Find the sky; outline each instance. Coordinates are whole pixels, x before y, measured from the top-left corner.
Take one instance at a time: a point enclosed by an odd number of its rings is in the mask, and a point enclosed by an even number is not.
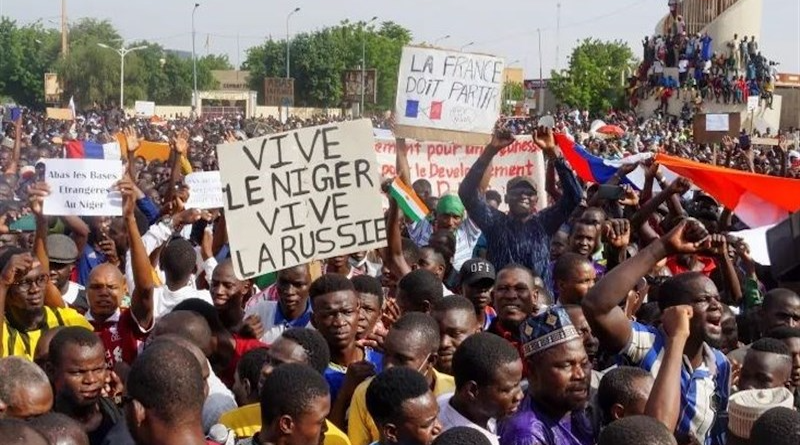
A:
[[[496,0],[490,1],[430,0],[201,0],[195,16],[197,54],[227,54],[233,65],[245,60],[247,48],[258,44],[271,36],[277,39],[286,38],[286,15],[298,6],[302,9],[290,18],[290,33],[312,31],[344,20],[357,21],[378,17],[378,21],[393,21],[411,30],[415,43],[438,41],[439,46],[458,49],[471,43],[465,50],[503,56],[508,65],[523,67],[526,78],[539,78],[539,45],[537,29],[541,30],[541,66],[546,78],[552,68],[566,69],[569,53],[577,41],[589,37],[605,40],[622,40],[629,44],[637,57],[642,58],[640,41],[645,34],[653,34],[657,21],[667,13],[667,0]],[[110,20],[127,41],[145,39],[156,42],[169,49],[191,50],[191,18],[195,0],[66,0],[69,21],[87,17]],[[800,0],[765,0],[760,48],[767,57],[780,63],[780,72],[800,73]],[[16,1],[0,0],[0,13],[24,24],[40,20],[46,26],[56,27],[60,18],[61,0],[30,0]]]

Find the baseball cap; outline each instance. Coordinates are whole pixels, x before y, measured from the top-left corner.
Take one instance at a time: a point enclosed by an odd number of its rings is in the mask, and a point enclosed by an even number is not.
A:
[[[478,258],[476,259],[470,259],[463,264],[460,271],[461,285],[472,285],[484,280],[489,281],[494,284],[496,277],[496,272],[494,266],[489,262],[483,259]]]
[[[46,246],[48,253],[49,262],[60,264],[69,264],[73,263],[78,259],[79,253],[75,242],[68,236],[61,234],[50,234],[46,240]]]
[[[531,188],[535,192],[537,192],[537,187],[535,182],[532,177],[522,176],[517,176],[508,181],[507,185],[506,190],[510,191],[510,190],[524,186]]]

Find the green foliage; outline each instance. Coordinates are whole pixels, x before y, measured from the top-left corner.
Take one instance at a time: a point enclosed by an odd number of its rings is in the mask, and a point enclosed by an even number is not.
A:
[[[18,27],[14,21],[4,18],[0,22],[0,94],[7,96],[22,104],[37,106],[43,106],[44,74],[58,56],[60,41],[59,34],[51,30],[46,30],[38,23],[22,27]]]
[[[624,106],[624,87],[621,80],[625,69],[636,63],[631,49],[622,41],[606,42],[595,39],[585,39],[573,50],[569,62],[569,68],[560,73],[553,71],[550,85],[554,94],[559,101],[572,107],[587,109],[591,112],[603,112],[611,108]]]
[[[39,23],[21,27],[5,17],[0,23],[0,94],[22,104],[39,108],[44,107],[44,72],[57,71],[64,93],[62,105],[73,96],[79,106],[88,107],[94,104],[117,103],[119,95],[120,58],[116,52],[99,46],[100,42],[115,49],[123,42],[120,35],[108,20],[80,19],[69,28],[69,54],[62,58],[60,32],[53,29],[46,29]],[[143,41],[126,43],[127,47],[145,46],[147,48],[128,54],[125,59],[125,103],[130,107],[135,100],[151,100],[161,104],[186,105],[191,103],[192,79],[192,60],[167,51],[159,45]],[[204,90],[218,87],[210,71],[232,69],[226,56],[208,55],[197,59],[198,89]]]
[[[522,83],[516,82],[504,83],[502,96],[503,100],[503,113],[507,114],[512,112],[514,108],[513,106],[508,104],[507,101],[522,101],[524,98],[524,88]]]
[[[347,70],[360,68],[362,61],[362,49],[366,56],[366,69],[377,69],[377,109],[391,109],[394,105],[398,70],[402,48],[411,41],[410,31],[392,22],[383,22],[380,27],[368,26],[363,22],[353,23],[345,21],[338,25],[310,33],[301,33],[291,39],[290,69],[291,75],[295,79],[296,105],[301,106],[334,107],[342,105],[344,88],[342,83],[343,73]],[[249,49],[242,69],[250,70],[250,86],[263,99],[263,81],[265,77],[286,77],[286,40],[276,41],[270,40],[261,45]]]

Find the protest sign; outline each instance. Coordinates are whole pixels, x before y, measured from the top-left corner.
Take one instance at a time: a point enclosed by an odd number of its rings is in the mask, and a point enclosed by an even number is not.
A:
[[[46,110],[46,114],[48,119],[61,120],[73,120],[74,116],[72,110],[69,108],[55,108],[47,107]]]
[[[65,159],[45,159],[36,166],[37,174],[44,168],[44,177],[50,188],[50,194],[44,199],[43,208],[45,215],[122,216],[122,199],[119,192],[113,190],[114,185],[122,178],[123,169],[121,160]]]
[[[135,113],[137,117],[151,117],[155,115],[155,106],[156,106],[155,102],[149,101],[140,101],[136,100],[135,103]]]
[[[383,247],[386,243],[386,229],[381,203],[379,168],[376,161],[372,128],[368,119],[301,129],[240,142],[218,145],[217,150],[219,161],[229,242],[236,276],[245,279],[320,259]]]
[[[403,50],[398,77],[398,85],[395,112],[397,123],[396,131],[399,136],[421,140],[453,141],[464,144],[484,144],[489,142],[495,123],[499,116],[502,99],[504,60],[492,56],[457,52],[427,47],[406,46]]]
[[[215,209],[224,207],[224,200],[222,190],[222,185],[219,171],[208,171],[188,174],[185,178],[185,183],[189,188],[189,199],[185,202],[185,207],[189,209]]]
[[[747,110],[748,112],[752,112],[758,109],[760,97],[758,95],[754,96],[749,96],[747,102]]]
[[[293,106],[294,102],[294,78],[264,78],[264,89],[265,105],[270,106]]]
[[[457,193],[459,186],[469,169],[483,152],[485,146],[434,142],[417,142],[407,139],[408,157],[412,180],[425,179],[432,184],[432,195],[441,196],[446,193]],[[490,188],[504,195],[506,183],[512,178],[518,176],[526,176],[533,177],[539,191],[536,207],[541,209],[547,206],[545,188],[545,164],[542,151],[534,144],[530,136],[518,136],[513,144],[499,153],[493,160],[491,170]],[[396,177],[395,164],[395,142],[394,138],[376,137],[375,146],[381,175],[387,177]]]
[[[729,132],[729,122],[727,114],[706,114],[706,132]]]

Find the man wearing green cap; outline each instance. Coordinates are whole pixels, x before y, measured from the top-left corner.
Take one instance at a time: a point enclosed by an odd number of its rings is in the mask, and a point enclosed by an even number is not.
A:
[[[432,221],[427,218],[414,223],[408,227],[409,237],[420,247],[429,245],[429,241],[433,233],[438,230],[446,230],[452,232],[456,240],[455,253],[452,262],[454,270],[460,270],[464,262],[472,258],[474,249],[481,235],[481,230],[465,215],[465,208],[459,196],[455,194],[449,193],[440,197],[431,216],[433,216]],[[405,184],[410,183],[411,170],[408,161],[408,153],[404,138],[396,138],[396,162],[398,175]],[[430,183],[419,179],[414,185],[414,189],[427,204],[428,200],[418,192],[423,191],[430,195]],[[428,188],[421,186],[426,183],[428,184]]]
[[[456,241],[456,251],[453,260],[453,266],[456,270],[460,270],[461,265],[472,257],[472,253],[482,232],[465,214],[465,208],[459,196],[452,194],[446,194],[440,197],[434,213],[433,223],[424,218],[411,226],[409,232],[410,237],[418,246],[428,246],[431,235],[437,230],[448,230],[454,234]]]

